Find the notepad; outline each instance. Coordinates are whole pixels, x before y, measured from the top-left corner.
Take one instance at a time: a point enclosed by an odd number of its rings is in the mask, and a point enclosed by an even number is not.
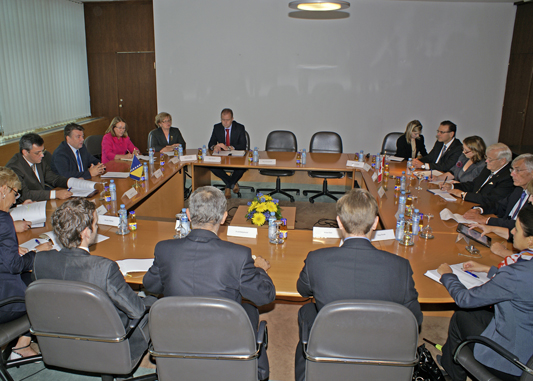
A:
[[[41,201],[24,205],[20,205],[10,210],[11,217],[15,221],[19,221],[23,220],[28,221],[32,223],[32,228],[37,227],[43,227],[46,220],[46,205],[47,201]]]
[[[155,259],[151,258],[147,259],[128,259],[115,261],[118,265],[120,270],[125,277],[128,272],[147,272],[152,265],[154,260]]]
[[[490,280],[485,272],[467,272],[463,270],[463,264],[459,263],[450,266],[453,272],[457,276],[459,280],[465,287],[469,289],[483,284]],[[437,282],[442,284],[440,281],[441,276],[436,269],[434,270],[428,270],[424,275]]]
[[[427,189],[427,191],[434,194],[439,196],[445,200],[449,202],[455,202],[456,200],[457,199],[447,192],[443,190],[437,189]]]

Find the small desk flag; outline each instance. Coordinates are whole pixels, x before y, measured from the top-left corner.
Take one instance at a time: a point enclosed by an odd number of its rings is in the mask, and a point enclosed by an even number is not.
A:
[[[143,167],[140,161],[137,157],[136,154],[133,158],[132,163],[130,169],[130,175],[129,177],[137,181],[139,181],[140,180],[143,173]]]

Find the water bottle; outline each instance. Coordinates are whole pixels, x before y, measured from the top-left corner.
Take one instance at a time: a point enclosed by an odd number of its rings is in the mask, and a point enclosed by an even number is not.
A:
[[[154,148],[149,148],[149,162],[150,164],[154,164],[154,156],[155,152]]]
[[[183,156],[183,148],[181,144],[179,144],[178,147],[178,157],[182,158],[181,157]]]
[[[401,195],[399,196],[398,209],[398,213],[404,215],[405,211],[406,201],[406,195],[405,191],[401,191]]]
[[[109,189],[109,186],[105,186],[104,191],[104,196],[105,202],[111,202],[111,197]]]
[[[268,234],[269,240],[272,240],[276,238],[276,236],[277,230],[275,213],[274,212],[270,212],[270,216],[268,220],[269,225],[268,230]]]
[[[207,150],[206,145],[203,145],[202,150],[202,157],[205,158],[207,154]]]
[[[306,165],[306,149],[304,149],[302,150],[301,163],[302,165]]]
[[[124,204],[120,204],[120,209],[118,213],[119,217],[119,225],[116,234],[120,235],[124,235],[129,234],[128,223],[128,216],[127,211]]]
[[[148,164],[145,162],[143,165],[143,174],[141,180],[141,181],[145,181],[148,180],[149,177],[148,172]]]
[[[117,200],[116,185],[113,179],[111,179],[110,182],[109,188],[111,201],[115,201]]]
[[[259,156],[258,149],[259,148],[255,147],[253,153],[253,161],[254,163],[258,163],[259,160]]]
[[[362,149],[359,154],[359,162],[363,162],[364,160],[364,152]]]
[[[404,215],[402,214],[400,214],[398,219],[397,222],[395,236],[396,240],[400,242],[403,240],[404,234]]]
[[[181,223],[181,221],[182,213],[177,213],[175,217],[176,217],[176,223],[175,228],[176,234],[172,237],[175,239],[180,239],[184,237],[183,234]]]
[[[409,178],[412,174],[411,172],[412,164],[412,160],[413,159],[409,158],[407,164],[406,173]]]
[[[132,231],[137,230],[137,223],[136,218],[135,211],[130,211],[130,216],[128,225],[130,230]]]
[[[182,233],[184,237],[188,235],[190,231],[190,223],[187,216],[186,212],[186,208],[184,208],[182,209],[181,218],[181,225]]]
[[[400,181],[400,191],[405,191],[406,189],[406,176],[405,171],[402,171],[402,175]]]
[[[419,209],[415,209],[412,216],[413,226],[412,225],[413,234],[414,236],[418,235],[420,227],[420,218]]]

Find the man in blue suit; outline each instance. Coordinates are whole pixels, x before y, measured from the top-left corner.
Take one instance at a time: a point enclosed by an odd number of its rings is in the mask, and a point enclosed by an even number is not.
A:
[[[72,177],[81,178],[88,180],[92,177],[103,174],[105,170],[105,166],[98,161],[95,157],[90,154],[84,144],[84,127],[74,123],[70,123],[65,126],[64,131],[65,140],[57,147],[53,154],[51,168],[57,174],[68,178]]]

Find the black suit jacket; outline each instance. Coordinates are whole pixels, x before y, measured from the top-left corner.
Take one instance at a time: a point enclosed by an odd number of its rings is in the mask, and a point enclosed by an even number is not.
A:
[[[437,141],[432,149],[428,155],[419,160],[424,163],[429,163],[430,169],[445,172],[449,171],[456,163],[458,159],[462,152],[463,148],[461,141],[459,139],[455,138],[450,146],[442,156],[439,163],[435,163],[441,151],[443,146],[442,142]]]
[[[412,271],[409,261],[396,255],[376,249],[369,241],[363,238],[353,238],[344,241],[344,246],[320,249],[309,253],[297,282],[298,292],[305,297],[314,296],[318,310],[330,302],[346,299],[363,299],[389,301],[403,305],[412,311],[419,324],[422,324],[423,317],[418,300],[418,295],[412,277]]]
[[[84,144],[79,150],[80,155],[84,171],[82,172],[79,171],[76,157],[67,142],[63,141],[55,150],[53,154],[51,168],[57,174],[68,178],[73,177],[78,178],[82,177],[87,180],[91,179],[91,175],[89,169],[92,164],[97,165],[100,161],[90,154]]]
[[[178,144],[182,144],[183,149],[185,153],[186,148],[186,144],[184,139],[179,129],[175,127],[170,127],[169,136],[169,143],[167,140],[162,129],[159,126],[152,134],[152,145],[156,152],[158,152],[165,147],[169,145]]]
[[[21,196],[18,201],[22,202],[28,199],[35,201],[42,201],[50,199],[50,189],[58,187],[67,188],[68,178],[58,175],[52,171],[49,165],[46,164],[44,160],[40,163],[35,165],[39,174],[40,180],[38,179],[32,169],[28,164],[21,153],[16,153],[6,165],[16,173],[22,183]]]
[[[246,150],[246,142],[245,127],[233,120],[232,124],[230,138],[230,145],[234,147],[237,150]],[[208,146],[211,150],[216,144],[221,143],[225,143],[225,130],[221,123],[217,123],[219,124],[214,125],[212,134]]]
[[[394,156],[401,157],[407,160],[412,157],[412,148],[410,143],[408,143],[404,134],[400,136],[397,140],[396,144],[397,150]],[[424,137],[420,134],[419,139],[415,139],[416,147],[416,153],[415,158],[420,154],[424,156],[428,155],[427,151],[425,147]]]
[[[490,218],[487,225],[505,227],[511,230],[515,225],[515,220],[510,217],[509,215],[516,203],[520,200],[522,193],[525,190],[521,187],[515,187],[511,194],[506,197],[486,206],[482,206],[483,208],[483,214],[494,214],[498,216],[498,218]]]
[[[454,189],[458,189],[466,192],[465,201],[471,202],[484,205],[490,204],[505,197],[511,193],[515,187],[509,171],[510,163],[508,163],[482,187],[483,184],[490,175],[491,171],[485,167],[477,177],[472,181],[454,184]]]
[[[144,276],[143,283],[148,292],[168,296],[213,296],[224,297],[240,303],[243,297],[260,306],[275,301],[275,288],[273,282],[264,270],[254,266],[250,248],[222,240],[217,235],[210,231],[202,229],[193,229],[186,238],[161,241],[156,245],[153,265]]]

